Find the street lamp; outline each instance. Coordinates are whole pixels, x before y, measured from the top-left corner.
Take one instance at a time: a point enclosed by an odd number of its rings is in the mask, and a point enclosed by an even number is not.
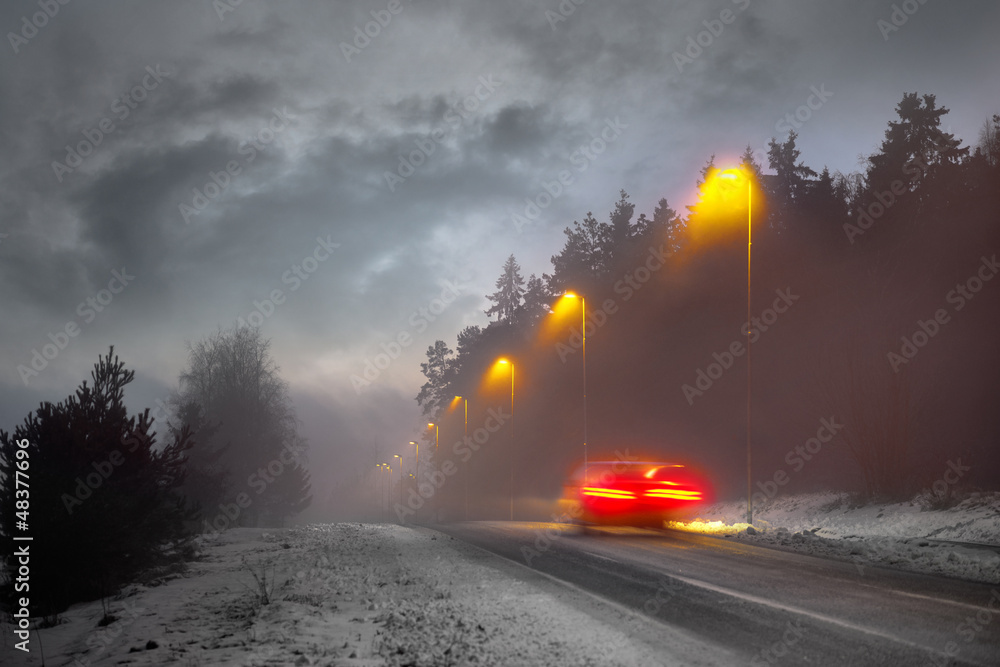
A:
[[[435,428],[435,449],[437,452],[438,445],[439,429],[439,425],[432,423],[428,423],[428,428]]]
[[[383,488],[382,487],[383,481],[381,464],[374,464],[377,470],[377,474],[375,488],[377,498],[376,503],[379,508],[378,518],[381,519],[383,510],[382,505]]]
[[[464,475],[464,516],[465,520],[468,520],[468,485],[469,471],[467,468]],[[465,441],[468,442],[468,400],[460,396],[455,396],[454,400],[460,400],[464,401],[464,433]]]
[[[413,445],[416,447],[415,458],[415,466],[414,479],[419,479],[419,443],[415,441],[409,441],[409,445]]]
[[[388,478],[391,482],[391,466],[384,462],[377,465],[380,470],[380,479],[382,487],[380,491],[380,507],[382,519],[384,520],[388,511],[388,495],[390,488],[386,481],[386,477],[383,473],[388,470]]]
[[[400,489],[399,493],[400,497],[400,508],[403,504],[403,457],[400,455],[393,455],[394,458],[400,459],[399,469],[400,475]],[[403,517],[404,516],[400,515],[400,522],[403,523]]]
[[[582,347],[583,377],[583,437],[584,465],[585,471],[584,480],[586,484],[588,477],[588,455],[587,444],[588,440],[587,433],[587,394],[586,371],[586,321],[585,298],[583,295],[579,295],[581,302],[581,325]],[[579,296],[572,292],[565,292],[564,298],[576,298]]]
[[[513,521],[513,470],[515,433],[514,430],[514,363],[502,357],[497,363],[504,365],[509,365],[510,369],[511,389],[511,439],[510,462],[510,478],[509,482],[510,504],[510,520]]]
[[[752,182],[749,175],[738,169],[727,169],[719,174],[719,178],[734,181],[742,177],[746,179],[748,208],[747,229],[747,322],[751,322],[751,252],[752,230]],[[747,466],[747,523],[752,525],[752,493],[751,468],[751,328],[747,325],[747,413],[746,442]]]

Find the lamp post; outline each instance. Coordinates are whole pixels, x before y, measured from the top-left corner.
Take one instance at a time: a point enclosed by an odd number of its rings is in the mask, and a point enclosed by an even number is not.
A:
[[[376,503],[379,509],[378,518],[381,519],[382,515],[382,497],[383,491],[381,486],[382,482],[382,471],[381,464],[374,464],[377,470],[377,474],[375,486],[376,498]]]
[[[583,295],[579,295],[581,302],[581,325],[582,347],[583,379],[583,438],[584,466],[585,470],[584,481],[586,484],[588,477],[588,453],[587,444],[588,440],[587,433],[587,393],[586,370],[586,321],[585,298]],[[563,295],[568,298],[577,298],[578,295],[572,292],[567,292]]]
[[[468,520],[468,486],[469,470],[467,469],[464,476],[464,497],[463,501],[464,507],[464,516],[465,520]],[[460,396],[455,396],[455,400],[464,400],[464,433],[465,441],[468,442],[468,400]]]
[[[394,458],[398,458],[400,460],[399,464],[400,480],[400,488],[399,492],[400,500],[400,508],[403,504],[403,457],[400,455],[393,455]],[[403,516],[401,514],[400,519],[400,523],[404,522]]]
[[[385,463],[381,463],[376,466],[379,470],[379,480],[380,484],[379,495],[380,519],[384,521],[386,513],[386,483],[385,472],[389,465]]]
[[[388,520],[390,515],[391,489],[391,485],[392,473],[391,464],[387,463],[385,465],[387,475],[386,475],[385,498],[385,519]]]
[[[413,476],[416,481],[419,477],[419,443],[415,441],[409,441],[409,445],[413,445],[416,447],[415,458],[415,467]]]
[[[514,427],[514,363],[506,359],[500,359],[499,363],[505,365],[509,365],[510,369],[511,389],[511,437],[510,460],[510,475],[509,484],[510,506],[510,520],[513,521],[513,471],[515,434]]]
[[[752,502],[751,456],[751,329],[749,325],[751,318],[751,256],[752,234],[752,184],[749,174],[743,173],[747,186],[748,217],[747,222],[747,342],[747,401],[746,434],[747,482],[747,523],[752,525],[753,521]],[[728,169],[720,174],[720,178],[731,180],[737,180],[742,173],[737,169]]]

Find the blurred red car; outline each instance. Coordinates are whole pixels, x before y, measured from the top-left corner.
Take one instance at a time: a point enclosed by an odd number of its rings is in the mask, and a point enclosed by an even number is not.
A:
[[[563,504],[568,515],[574,523],[586,527],[592,525],[649,527],[662,528],[665,520],[679,520],[685,518],[710,501],[711,487],[705,478],[681,464],[651,461],[595,461],[576,469],[565,487]]]

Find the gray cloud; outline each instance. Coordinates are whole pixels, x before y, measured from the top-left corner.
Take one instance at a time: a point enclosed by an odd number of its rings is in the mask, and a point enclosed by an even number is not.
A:
[[[702,164],[713,153],[734,159],[748,142],[759,151],[776,132],[775,121],[804,102],[811,85],[826,84],[835,94],[799,132],[804,161],[814,168],[855,169],[857,156],[875,149],[903,91],[937,93],[966,144],[989,114],[1000,112],[998,50],[991,31],[1000,11],[990,2],[928,3],[885,40],[876,25],[893,3],[753,0],[681,70],[673,58],[726,9],[737,9],[743,1],[585,3],[553,29],[544,12],[557,10],[558,2],[408,3],[349,63],[341,50],[384,4],[244,3],[220,19],[208,3],[70,3],[15,54],[8,43],[0,66],[0,150],[0,234],[2,394],[27,398],[3,402],[0,425],[8,429],[39,399],[59,400],[86,376],[98,353],[113,342],[144,377],[143,398],[174,384],[186,356],[184,345],[244,316],[277,288],[288,298],[263,325],[277,358],[305,405],[304,427],[319,447],[334,439],[320,415],[325,408],[350,443],[407,441],[419,416],[414,402],[424,350],[438,337],[450,342],[465,324],[485,322],[483,301],[508,254],[515,252],[526,273],[549,271],[548,258],[562,247],[562,228],[592,210],[603,216],[624,187],[647,215],[662,195],[682,211]],[[629,127],[522,236],[511,224],[509,215],[567,164],[574,150],[617,116]],[[136,280],[27,388],[16,371],[57,330],[124,265]],[[384,342],[411,328],[408,318],[454,280],[462,281],[462,295],[422,331],[368,394],[354,394],[349,379]],[[59,180],[52,167],[107,117],[116,123],[79,167]],[[341,244],[295,291],[282,277],[315,248],[318,237]],[[241,169],[188,223],[180,211],[233,160]],[[121,119],[113,108],[158,65],[171,74]],[[435,148],[393,192],[385,180],[419,145]],[[36,5],[25,1],[0,7],[0,29],[15,32]],[[461,106],[490,75],[503,83],[471,109]],[[294,122],[265,141],[273,112],[287,108]],[[360,452],[338,440],[337,451]]]

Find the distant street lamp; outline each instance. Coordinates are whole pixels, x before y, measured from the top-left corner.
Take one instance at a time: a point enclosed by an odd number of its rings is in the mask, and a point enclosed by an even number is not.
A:
[[[515,433],[514,428],[514,363],[502,357],[498,363],[505,365],[509,365],[510,369],[511,391],[511,438],[510,461],[510,478],[509,482],[510,504],[510,521],[513,521],[513,472]]]
[[[438,446],[439,430],[439,425],[433,423],[428,423],[428,428],[435,428],[435,450],[437,451]]]
[[[403,457],[400,455],[393,455],[394,458],[400,459],[399,471],[400,473],[400,488],[399,492],[400,500],[400,508],[403,504]],[[400,518],[400,522],[403,523],[403,517],[401,514]]]
[[[388,471],[388,479],[391,483],[391,466],[384,462],[379,464],[382,487],[380,491],[380,502],[381,518],[384,521],[388,513],[388,494],[390,490],[389,486],[386,482],[386,475],[382,474]]]
[[[419,479],[419,443],[415,441],[409,441],[409,445],[413,445],[416,447],[415,460],[415,466],[414,479]]]
[[[587,393],[586,370],[586,319],[585,298],[583,295],[579,295],[581,302],[581,321],[582,351],[583,377],[583,439],[584,465],[585,473],[584,478],[585,484],[588,479],[588,453],[587,444],[588,440],[587,433]],[[576,298],[579,296],[572,292],[565,292],[564,298]]]
[[[383,511],[382,506],[382,498],[384,492],[382,486],[383,482],[382,473],[382,464],[376,464],[375,466],[378,471],[376,479],[375,488],[377,499],[376,503],[379,509],[379,520],[381,520]]]

